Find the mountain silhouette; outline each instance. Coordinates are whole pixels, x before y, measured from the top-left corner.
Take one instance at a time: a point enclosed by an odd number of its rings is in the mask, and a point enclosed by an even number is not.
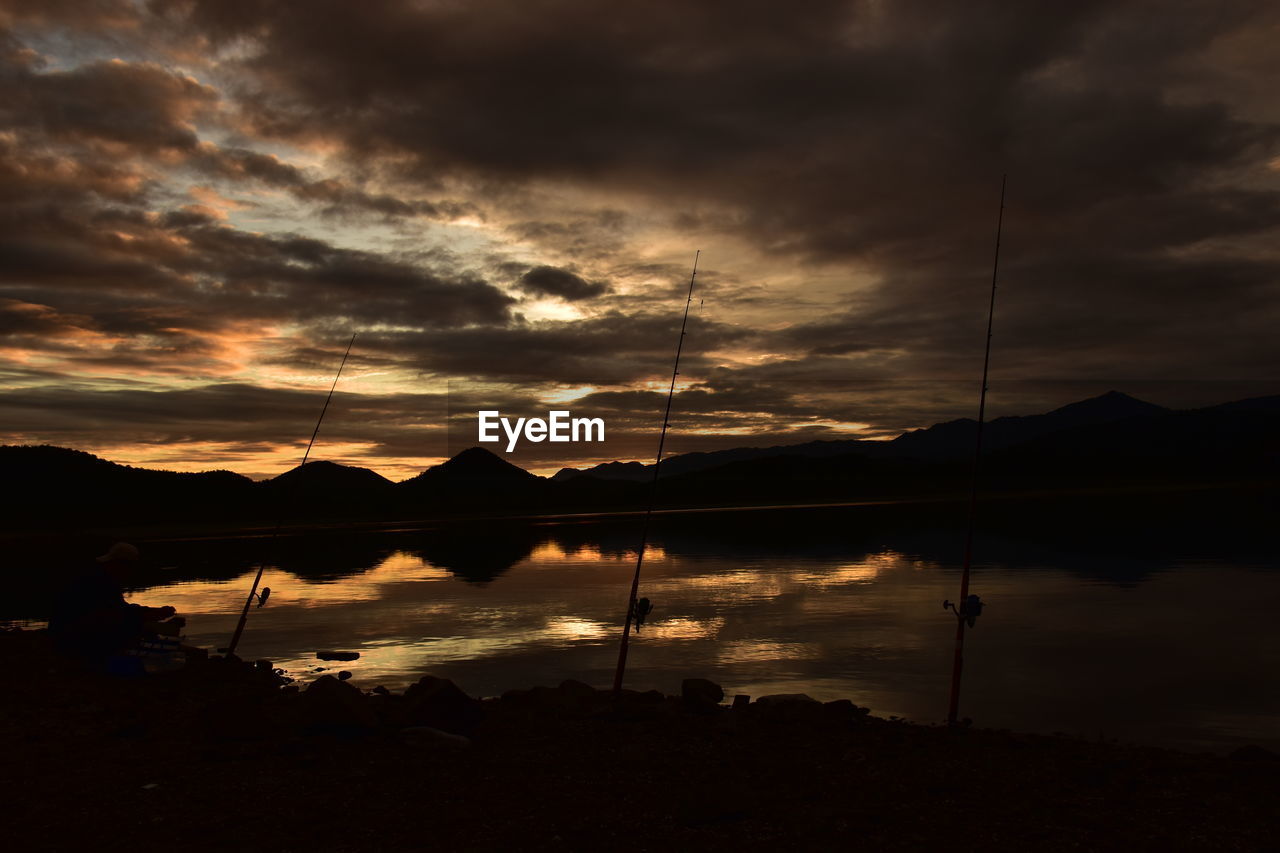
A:
[[[1275,475],[1280,467],[1280,396],[1256,398],[1192,410],[1168,411],[1156,418],[1141,416],[1110,423],[1085,424],[1031,439],[992,456],[993,467],[1010,469],[1033,464],[1043,471],[1078,469],[1086,472],[1104,470],[1118,476],[1150,475],[1199,479],[1216,475]]]
[[[393,485],[391,481],[370,469],[354,466],[348,466],[328,461],[314,461],[294,468],[263,483],[265,487],[271,489],[294,489],[315,491],[320,490],[366,492],[390,489]]]
[[[494,486],[508,486],[538,481],[543,479],[505,460],[485,449],[477,446],[463,451],[441,464],[430,468],[416,476],[400,483],[400,487],[423,488],[444,484],[456,485],[470,483]]]
[[[265,502],[279,518],[310,517],[316,519],[335,519],[357,514],[392,511],[394,505],[392,497],[394,484],[372,470],[325,461],[314,461],[291,469],[278,476],[255,484]]]
[[[132,468],[64,447],[0,447],[0,508],[10,529],[129,523],[138,525],[238,521],[257,524],[276,520],[400,519],[472,515],[598,512],[641,509],[647,504],[652,467],[638,462],[613,462],[580,471],[565,469],[551,479],[536,476],[480,447],[473,447],[401,483],[392,483],[369,469],[317,461],[258,484],[231,472],[182,473]],[[1280,475],[1280,397],[1261,397],[1190,410],[1169,410],[1116,391],[1036,415],[1000,417],[986,425],[981,485],[985,493],[1129,487],[1137,484],[1173,486],[1266,480]],[[903,434],[893,441],[827,441],[678,455],[664,461],[657,503],[663,507],[759,505],[948,497],[967,492],[977,423],[963,418]],[[508,557],[504,554],[477,574],[483,576]]]
[[[0,446],[0,509],[12,524],[39,520],[45,526],[63,524],[82,517],[112,519],[133,512],[143,517],[140,522],[218,516],[226,507],[256,508],[257,497],[252,479],[226,470],[192,473],[137,468],[112,462],[82,451],[46,445],[36,446]]]
[[[661,477],[665,478],[714,468],[732,463],[771,458],[779,456],[798,456],[812,458],[826,458],[843,455],[865,449],[880,443],[856,439],[842,440],[818,440],[799,444],[749,448],[736,448],[718,451],[696,452],[674,455],[662,461]],[[605,480],[622,480],[634,482],[649,482],[652,478],[653,465],[636,462],[623,463],[614,461],[585,469],[564,468],[551,478],[558,482],[566,482],[584,477]]]
[[[931,460],[949,460],[972,456],[976,436],[977,420],[963,418],[908,432],[889,442],[854,439],[814,441],[799,444],[679,454],[662,461],[661,477],[666,478],[707,470],[734,463],[788,456],[818,459],[841,457],[853,453],[863,453],[876,458],[907,457]],[[991,450],[1014,445],[1045,434],[1084,425],[1111,423],[1129,418],[1161,415],[1170,410],[1116,391],[1110,391],[1099,396],[1070,404],[1044,414],[995,418],[984,426],[984,443]],[[586,476],[606,480],[649,481],[654,466],[635,462],[623,463],[614,461],[585,469],[564,468],[551,479],[560,483]]]
[[[549,481],[506,461],[484,448],[472,446],[446,461],[396,485],[396,492],[409,505],[426,510],[442,508],[476,510],[525,506],[544,497]]]
[[[1170,410],[1115,391],[1111,391],[1102,395],[1067,405],[1044,414],[1025,416],[1006,416],[993,419],[984,426],[984,448],[993,451],[1012,446],[1060,431],[1079,427],[1114,423],[1134,418],[1147,418],[1167,414]],[[885,456],[909,457],[938,460],[956,459],[971,456],[976,443],[977,420],[965,418],[939,424],[924,429],[907,432],[873,451]]]
[[[555,482],[564,482],[583,475],[606,480],[618,480],[640,482],[651,478],[652,466],[636,461],[626,462],[613,461],[594,466],[588,469],[563,468],[550,478]]]

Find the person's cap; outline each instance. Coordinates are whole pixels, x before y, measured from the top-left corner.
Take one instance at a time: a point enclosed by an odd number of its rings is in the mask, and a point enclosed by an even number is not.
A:
[[[124,542],[115,542],[105,554],[97,557],[97,561],[101,563],[118,562],[137,562],[140,558],[140,553],[138,548],[131,544]]]

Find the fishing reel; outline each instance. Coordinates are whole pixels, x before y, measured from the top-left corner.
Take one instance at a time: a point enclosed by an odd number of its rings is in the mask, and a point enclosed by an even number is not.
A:
[[[630,614],[637,633],[639,632],[646,618],[653,610],[653,605],[648,597],[640,599],[634,603]]]
[[[975,594],[970,594],[958,606],[949,600],[944,600],[942,608],[952,610],[958,619],[964,620],[969,627],[974,627],[977,617],[981,615],[984,605],[979,596]]]
[[[257,605],[259,609],[266,604],[272,590],[268,587],[264,587],[258,592],[252,593],[252,597],[257,599]]]

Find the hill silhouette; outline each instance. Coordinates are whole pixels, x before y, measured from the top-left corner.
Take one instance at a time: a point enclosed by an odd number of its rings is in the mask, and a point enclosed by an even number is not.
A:
[[[0,492],[0,508],[22,520],[40,512],[56,522],[96,514],[117,517],[137,506],[155,517],[172,518],[176,514],[215,512],[228,505],[251,506],[255,503],[255,483],[247,477],[225,470],[189,473],[139,468],[111,462],[82,451],[48,445],[34,446],[0,446],[0,481],[6,486]]]
[[[264,511],[288,518],[312,516],[337,517],[387,511],[393,508],[392,492],[394,485],[390,480],[367,468],[344,465],[328,461],[314,461],[298,466],[275,477],[255,484]]]
[[[975,443],[977,422],[969,417],[907,432],[888,442],[856,439],[815,441],[798,444],[692,453],[675,455],[663,461],[661,475],[665,478],[706,470],[733,463],[784,456],[823,459],[860,453],[879,458],[914,458],[936,460],[949,460],[971,457]],[[984,428],[984,443],[989,450],[1012,446],[1045,435],[1080,426],[1111,423],[1132,418],[1165,414],[1170,410],[1116,391],[1067,405],[1045,414],[1001,417],[988,422]],[[586,469],[564,468],[552,478],[561,483],[581,477],[644,482],[652,478],[653,464],[609,462]]]
[[[1075,428],[1102,425],[1143,418],[1156,418],[1169,412],[1166,408],[1142,401],[1117,391],[1111,391],[1102,395],[1067,405],[1047,413],[1027,416],[1008,416],[993,419],[984,426],[984,448],[993,451],[1003,449]],[[977,426],[976,420],[965,418],[906,433],[891,441],[879,453],[889,456],[908,456],[927,459],[953,459],[971,457],[975,445]]]
[[[565,468],[550,480],[533,474],[478,446],[396,484],[368,469],[317,460],[260,483],[227,471],[184,473],[133,468],[63,447],[0,447],[0,475],[9,487],[0,496],[0,506],[10,528],[32,526],[44,529],[97,523],[170,524],[360,519],[379,520],[471,515],[614,511],[644,507],[653,466],[635,462],[613,462],[580,472]],[[1040,414],[997,418],[987,425],[982,485],[991,492],[1190,484],[1275,479],[1280,471],[1280,396],[1262,397],[1185,411],[1169,410],[1116,391]],[[677,455],[663,462],[659,506],[727,506],[953,496],[967,491],[977,422],[961,419],[904,434],[892,441],[839,440]]]
[[[393,486],[393,482],[369,469],[326,461],[314,461],[294,468],[263,483],[269,488],[374,491],[388,489]]]
[[[548,481],[517,466],[480,447],[471,447],[448,460],[396,485],[395,490],[402,505],[419,511],[458,510],[479,511],[523,507],[536,505],[547,496]]]

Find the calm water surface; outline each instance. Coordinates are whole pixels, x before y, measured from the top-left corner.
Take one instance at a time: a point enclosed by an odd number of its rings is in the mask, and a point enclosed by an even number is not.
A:
[[[1275,676],[1280,659],[1280,566],[1247,550],[1216,556],[1175,543],[1157,554],[1139,534],[1060,546],[1006,536],[980,537],[973,586],[988,608],[968,637],[962,713],[983,725],[1223,751],[1246,741],[1280,748],[1280,691]],[[958,592],[960,531],[952,527],[848,511],[728,512],[711,518],[669,517],[659,522],[646,558],[642,590],[657,606],[629,654],[628,687],[678,692],[682,677],[711,677],[731,695],[803,692],[820,699],[848,698],[880,715],[935,723],[945,716],[955,621],[940,605]],[[426,673],[449,677],[472,695],[494,695],[510,688],[578,679],[602,687],[611,683],[620,624],[634,562],[635,519],[593,523],[551,522],[508,528],[320,535],[280,540],[263,579],[273,592],[267,607],[253,611],[239,652],[246,658],[270,658],[300,681],[347,668],[361,687],[402,688]],[[173,582],[136,591],[131,600],[154,605],[171,604],[188,617],[188,641],[210,647],[226,645],[266,540],[158,543],[174,561]],[[360,652],[353,663],[325,664],[314,656],[325,648]]]

